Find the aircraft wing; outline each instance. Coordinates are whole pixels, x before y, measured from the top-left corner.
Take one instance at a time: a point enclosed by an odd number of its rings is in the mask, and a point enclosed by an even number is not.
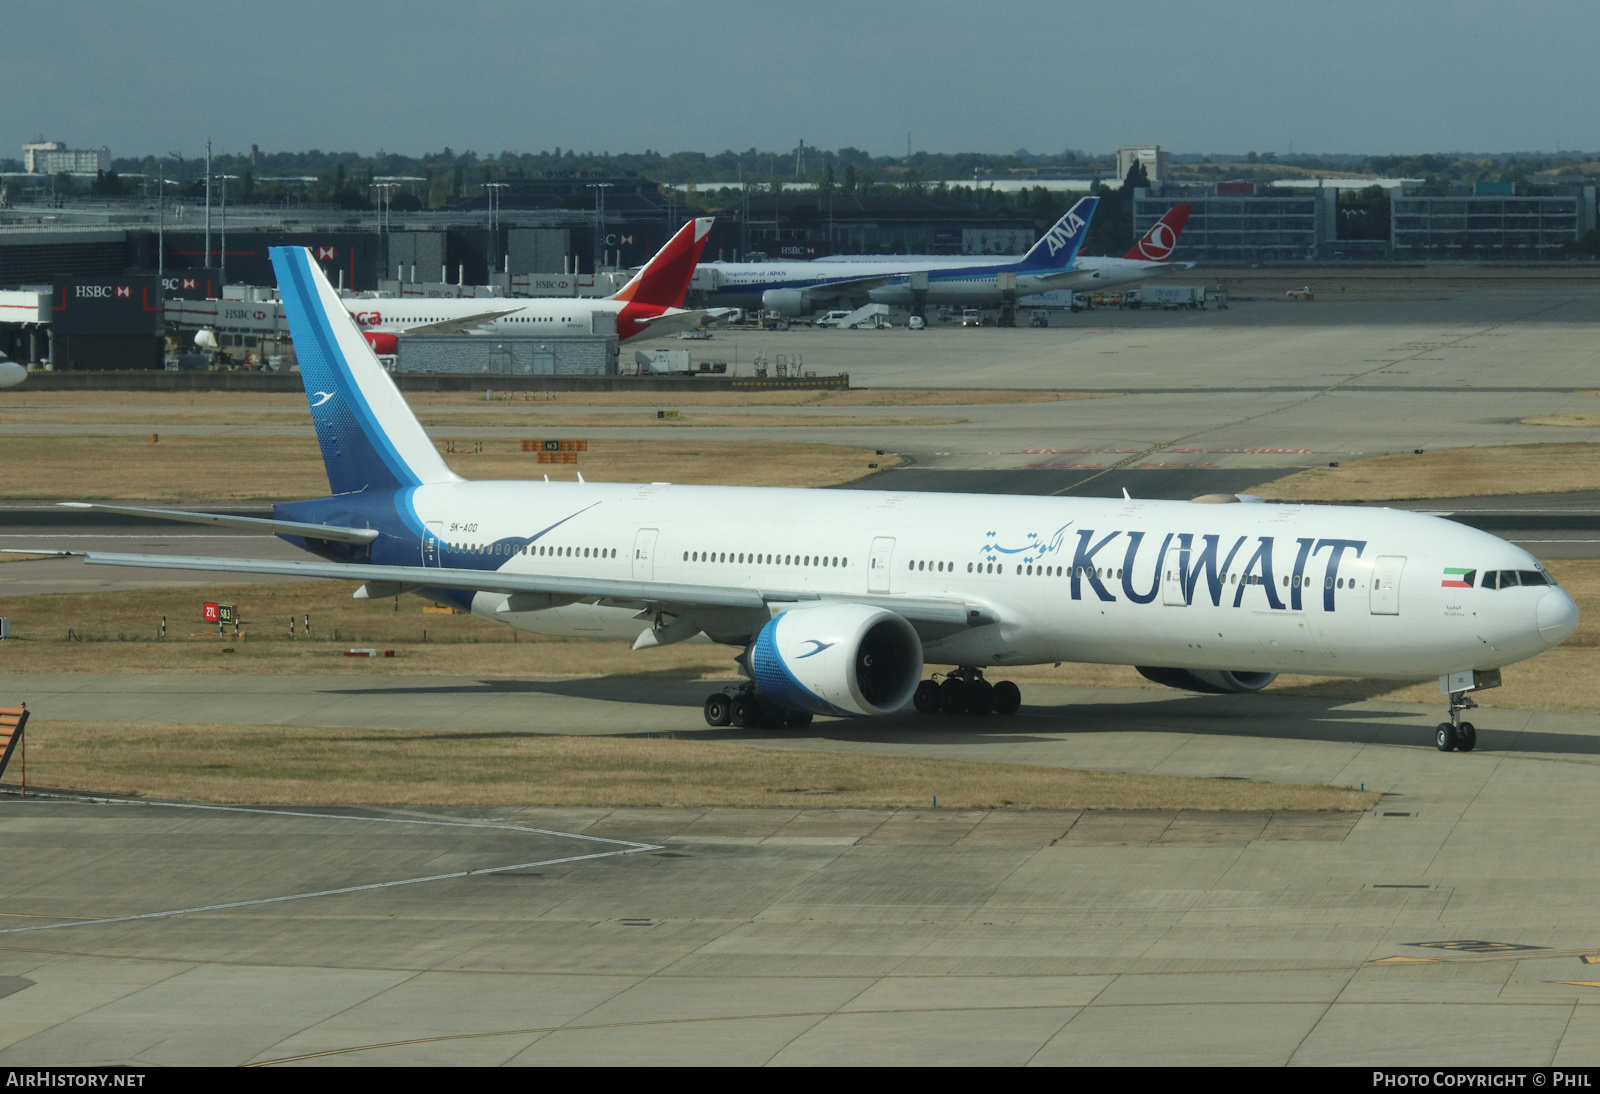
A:
[[[405,334],[451,334],[468,333],[487,322],[523,309],[519,306],[510,308],[482,312],[458,318],[403,328]]]
[[[381,583],[383,594],[429,587],[508,594],[529,593],[556,595],[606,606],[658,609],[692,616],[695,609],[749,609],[767,616],[804,603],[827,600],[867,604],[895,612],[920,629],[942,635],[959,628],[997,622],[989,605],[964,600],[880,595],[842,596],[804,591],[742,589],[681,583],[517,573],[469,569],[219,557],[110,553],[4,546],[0,552],[60,557],[81,556],[89,565],[101,565],[252,574]]]
[[[633,319],[636,324],[645,325],[652,336],[673,333],[702,326],[716,321],[731,313],[734,309],[726,308],[677,310],[667,312],[651,317]]]
[[[865,276],[846,280],[828,281],[802,290],[811,296],[824,296],[831,292],[841,295],[862,293],[897,280],[905,279],[908,275],[903,272],[894,272],[881,275]]]

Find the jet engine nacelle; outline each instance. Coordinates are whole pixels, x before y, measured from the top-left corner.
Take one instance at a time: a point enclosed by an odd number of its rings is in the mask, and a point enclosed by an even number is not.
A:
[[[195,333],[193,341],[194,346],[200,349],[216,349],[219,343],[216,333],[209,329],[200,329]]]
[[[26,379],[28,374],[25,367],[0,355],[0,388],[8,388],[20,384]]]
[[[921,641],[913,627],[902,617],[883,609],[857,604],[833,604],[787,611],[765,624],[750,647],[747,661],[761,695],[780,706],[827,715],[884,715],[907,705],[921,679],[923,664]]]
[[[772,289],[762,293],[762,307],[791,318],[803,317],[816,309],[808,292],[798,289]]]
[[[1217,694],[1252,692],[1262,690],[1276,679],[1277,673],[1218,670],[1192,670],[1156,667],[1137,667],[1137,671],[1148,680],[1173,688]]]
[[[363,330],[362,334],[375,353],[381,356],[391,356],[397,354],[397,334],[390,332]]]

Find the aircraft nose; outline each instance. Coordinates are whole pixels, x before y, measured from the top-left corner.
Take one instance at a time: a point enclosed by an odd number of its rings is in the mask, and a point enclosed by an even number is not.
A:
[[[1549,646],[1556,646],[1573,634],[1578,625],[1579,614],[1575,601],[1562,589],[1552,589],[1538,601],[1536,612],[1536,619],[1541,637]]]

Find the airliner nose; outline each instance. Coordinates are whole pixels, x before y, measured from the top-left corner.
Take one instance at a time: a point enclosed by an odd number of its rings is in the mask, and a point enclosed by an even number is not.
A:
[[[1536,612],[1536,619],[1541,637],[1549,646],[1559,645],[1577,629],[1579,614],[1575,601],[1562,589],[1552,589],[1538,601]]]

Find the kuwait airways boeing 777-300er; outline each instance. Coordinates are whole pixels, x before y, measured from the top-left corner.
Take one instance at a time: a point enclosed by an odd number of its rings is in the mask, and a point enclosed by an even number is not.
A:
[[[619,341],[668,335],[703,325],[725,313],[681,308],[707,238],[713,218],[688,221],[619,291],[607,298],[453,299],[422,299],[346,298],[341,302],[363,331],[367,341],[379,354],[394,354],[399,334],[467,333],[508,336],[553,338],[611,332],[594,326],[597,315],[613,326]]]
[[[412,593],[521,630],[547,634],[626,638],[640,651],[702,636],[731,648],[747,682],[707,698],[704,715],[712,725],[803,725],[814,716],[879,716],[902,710],[1012,714],[1022,698],[1015,684],[985,677],[1010,666],[1070,661],[1133,665],[1153,681],[1201,692],[1256,692],[1282,673],[1439,680],[1451,702],[1434,740],[1441,750],[1474,748],[1477,732],[1459,717],[1473,690],[1498,684],[1500,668],[1555,647],[1578,626],[1576,603],[1528,552],[1495,536],[1442,518],[1382,508],[701,486],[648,483],[465,481],[449,469],[305,248],[273,248],[272,256],[330,485],[329,497],[277,504],[272,519],[114,506],[93,507],[273,533],[319,557],[302,561],[87,552],[87,563],[348,580],[362,599]],[[946,666],[938,680],[923,678],[928,665]]]

